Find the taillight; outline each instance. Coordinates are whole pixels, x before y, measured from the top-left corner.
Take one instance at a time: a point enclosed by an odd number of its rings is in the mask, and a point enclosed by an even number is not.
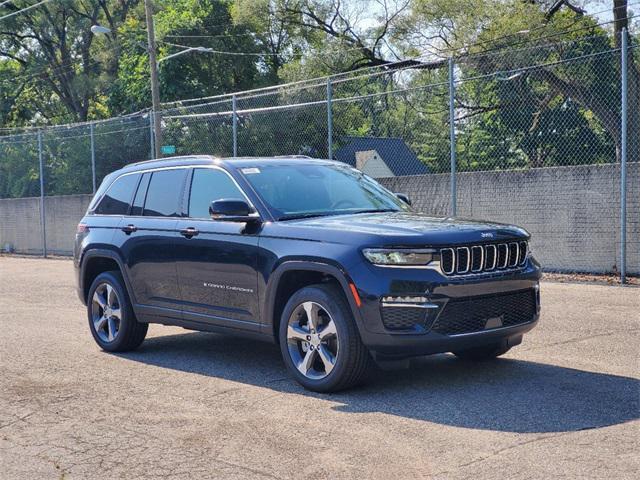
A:
[[[76,234],[82,234],[87,233],[89,232],[89,228],[87,224],[83,223],[79,223],[77,226]]]

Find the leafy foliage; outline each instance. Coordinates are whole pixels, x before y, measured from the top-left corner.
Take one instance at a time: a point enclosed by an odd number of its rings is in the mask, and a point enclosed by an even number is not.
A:
[[[369,67],[387,68],[392,60],[430,53],[412,68],[333,84],[333,150],[339,148],[348,136],[401,137],[433,173],[449,171],[449,114],[446,57],[456,56],[456,114],[458,170],[530,168],[616,161],[620,147],[620,63],[618,54],[599,54],[620,45],[622,28],[632,26],[633,14],[624,0],[612,0],[615,23],[606,25],[571,2],[470,0],[356,0],[337,2],[310,0],[156,0],[154,16],[159,59],[193,46],[208,47],[216,52],[192,52],[160,62],[160,89],[163,102],[239,91]],[[0,22],[0,127],[39,126],[107,118],[145,109],[150,105],[149,73],[144,7],[142,0],[59,0]],[[281,91],[256,100],[240,99],[238,108],[247,111],[238,118],[238,154],[243,155],[296,154],[327,155],[326,87]],[[195,110],[179,107],[165,113],[164,141],[177,146],[179,153],[232,154],[231,101]],[[91,192],[89,126],[48,130],[43,136],[47,194]],[[132,159],[149,157],[149,118],[142,115],[94,127],[98,178]],[[39,194],[36,133],[0,139],[0,198]],[[629,60],[629,152],[632,162],[640,157],[640,76],[637,47]],[[219,113],[205,120],[172,118],[192,111]],[[19,0],[0,5],[0,16],[17,10],[24,4]],[[293,109],[263,111],[259,108],[313,102]],[[106,35],[93,35],[89,28],[98,23],[112,30]],[[637,34],[629,39],[637,45]]]

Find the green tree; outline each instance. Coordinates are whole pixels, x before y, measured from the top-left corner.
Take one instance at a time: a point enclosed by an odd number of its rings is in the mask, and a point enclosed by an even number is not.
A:
[[[3,124],[46,123],[62,123],[70,121],[83,121],[99,114],[99,93],[113,78],[117,69],[117,55],[104,62],[94,56],[94,36],[90,30],[91,25],[102,22],[117,33],[117,28],[127,17],[131,9],[139,0],[99,0],[88,2],[77,0],[62,0],[57,2],[47,3],[4,20],[0,26],[0,63],[12,62],[12,69],[0,68],[0,84],[11,93],[3,101],[1,120]],[[16,1],[2,4],[0,14],[7,14],[25,7],[23,3]],[[116,33],[112,33],[112,41],[117,42]]]

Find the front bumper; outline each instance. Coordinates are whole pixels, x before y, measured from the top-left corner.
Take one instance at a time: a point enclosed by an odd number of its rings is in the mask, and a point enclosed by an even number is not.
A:
[[[357,321],[363,342],[376,356],[405,357],[455,351],[495,344],[510,346],[520,343],[523,334],[534,328],[539,318],[540,305],[539,296],[539,280],[541,276],[539,265],[533,259],[529,259],[522,269],[490,275],[447,277],[438,271],[429,269],[390,268],[375,266],[364,262],[357,265],[349,272],[362,300],[362,304],[357,313]],[[388,317],[383,320],[383,314],[390,298],[419,299],[428,307],[424,314],[425,321],[414,328],[391,328]],[[502,302],[497,308],[492,299],[523,297],[532,299],[524,306]],[[483,320],[479,328],[454,328],[457,315],[461,322]],[[448,307],[452,307],[447,314],[448,330],[438,323]],[[479,319],[473,312],[482,308],[487,312],[487,318]]]

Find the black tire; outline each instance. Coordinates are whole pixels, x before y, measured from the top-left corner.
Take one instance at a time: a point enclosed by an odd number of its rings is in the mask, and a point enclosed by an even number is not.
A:
[[[279,341],[282,355],[287,368],[293,377],[305,388],[313,391],[326,393],[339,391],[355,386],[364,380],[371,363],[371,358],[367,349],[362,342],[351,310],[341,289],[333,285],[327,284],[318,284],[303,288],[292,295],[284,308],[280,322],[279,335]],[[337,331],[335,341],[338,349],[333,369],[323,378],[317,379],[309,378],[298,370],[290,352],[290,344],[287,337],[288,333],[289,320],[296,311],[306,302],[312,302],[321,306],[334,322]]]
[[[130,300],[121,273],[117,271],[108,271],[97,275],[90,288],[87,300],[87,311],[90,330],[95,341],[103,350],[111,352],[123,352],[135,349],[145,340],[149,324],[138,322],[135,317]],[[96,331],[96,324],[101,322],[96,317],[101,319],[104,309],[93,301],[96,290],[105,288],[109,286],[115,291],[120,313],[117,332],[111,341],[107,338],[110,327]]]
[[[499,345],[491,345],[489,346],[473,348],[461,351],[453,352],[460,359],[467,361],[486,361],[494,359],[508,352],[512,348]]]

